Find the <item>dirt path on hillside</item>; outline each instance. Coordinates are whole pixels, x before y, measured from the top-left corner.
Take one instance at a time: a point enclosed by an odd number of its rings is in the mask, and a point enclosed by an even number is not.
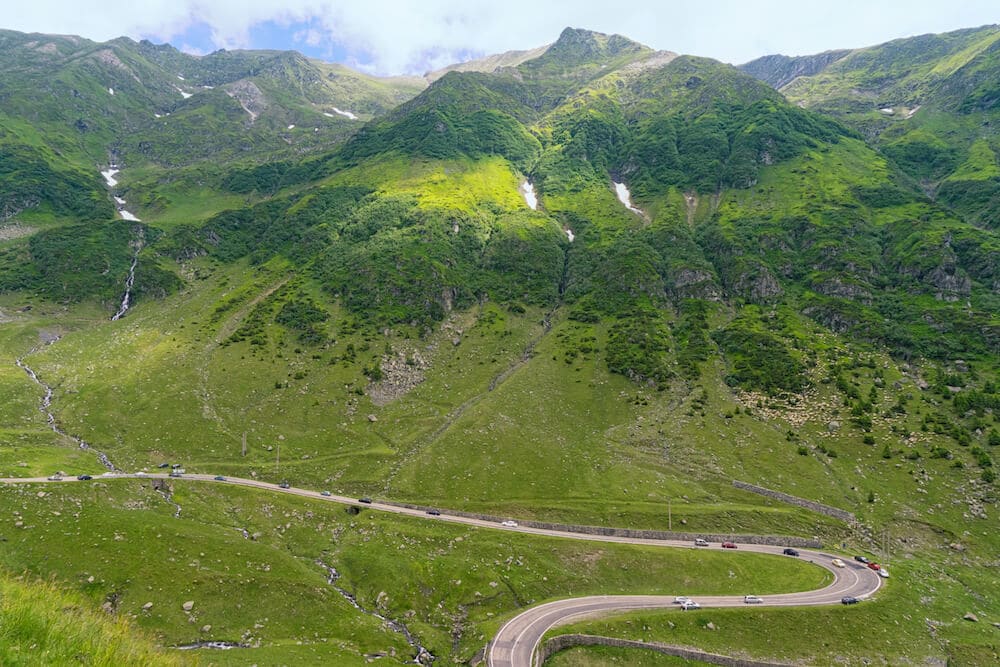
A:
[[[213,405],[214,397],[209,387],[208,367],[212,352],[234,333],[250,312],[260,303],[286,284],[290,280],[290,276],[284,276],[279,280],[267,287],[238,309],[223,322],[216,334],[206,345],[203,351],[203,362],[198,365],[199,386],[198,391],[202,405],[202,416],[207,419],[216,423],[222,433],[232,438],[238,438],[237,434],[232,432]]]
[[[459,419],[471,408],[477,404],[499,387],[524,366],[532,358],[534,349],[550,332],[552,328],[552,317],[556,310],[552,310],[543,319],[541,332],[528,342],[521,354],[512,364],[492,378],[486,391],[482,392],[471,397],[456,407],[447,414],[441,424],[429,434],[418,439],[404,452],[400,452],[396,460],[391,467],[384,486],[384,491],[388,494],[393,481],[400,471],[405,463],[411,461],[417,453],[440,438]]]

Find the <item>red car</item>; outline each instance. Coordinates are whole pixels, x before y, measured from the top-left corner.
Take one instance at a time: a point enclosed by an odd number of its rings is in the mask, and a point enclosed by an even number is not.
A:
[[[880,571],[881,570],[881,566],[877,563],[872,562],[867,564],[867,567],[872,570],[876,571]]]
[[[732,542],[723,542],[721,545],[722,548],[730,549],[734,549],[738,548],[736,544]]]

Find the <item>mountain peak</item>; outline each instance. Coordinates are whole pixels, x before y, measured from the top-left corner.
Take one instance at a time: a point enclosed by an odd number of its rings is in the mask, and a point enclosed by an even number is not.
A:
[[[649,50],[644,45],[617,34],[610,35],[588,30],[568,27],[563,30],[558,39],[547,51],[547,55],[557,56],[584,60],[610,59],[622,54]]]

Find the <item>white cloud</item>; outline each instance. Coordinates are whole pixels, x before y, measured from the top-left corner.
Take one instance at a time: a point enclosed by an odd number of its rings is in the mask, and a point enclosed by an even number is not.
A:
[[[252,26],[268,20],[284,26],[308,21],[310,27],[300,36],[289,35],[289,49],[297,43],[320,47],[338,45],[349,53],[355,65],[382,73],[414,72],[452,62],[462,53],[484,54],[532,47],[553,41],[566,25],[623,34],[653,47],[741,62],[768,53],[808,54],[832,48],[863,46],[902,36],[976,26],[998,20],[995,0],[956,0],[946,3],[912,0],[812,2],[800,0],[760,0],[754,3],[731,0],[703,0],[699,3],[653,0],[616,3],[605,0],[420,0],[143,0],[104,0],[84,5],[77,0],[35,0],[4,9],[3,27],[25,31],[77,34],[101,41],[125,34],[136,38],[147,35],[166,41],[181,39],[188,28],[201,22],[209,26],[215,48],[253,48],[249,37]]]

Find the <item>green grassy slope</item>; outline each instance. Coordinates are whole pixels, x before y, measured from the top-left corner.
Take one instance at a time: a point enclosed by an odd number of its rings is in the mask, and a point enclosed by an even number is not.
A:
[[[891,159],[930,195],[975,225],[995,229],[997,221],[995,213],[999,186],[996,172],[998,141],[995,129],[1000,92],[996,85],[1000,51],[1000,31],[995,25],[904,39],[846,53],[791,80],[779,77],[784,62],[764,59],[743,66],[748,72],[776,84],[791,101],[830,114],[859,129],[870,143]]]
[[[366,125],[338,150],[220,171],[189,164],[175,183],[160,183],[156,164],[134,169],[128,197],[149,202],[133,310],[118,322],[107,321],[124,284],[135,226],[118,223],[76,225],[3,241],[3,392],[5,424],[0,472],[12,475],[101,470],[68,439],[50,431],[38,406],[45,391],[13,363],[21,357],[54,392],[51,409],[62,426],[131,471],[175,460],[186,468],[519,518],[694,531],[804,535],[878,554],[885,529],[895,569],[885,600],[873,603],[864,634],[843,637],[835,650],[853,661],[872,656],[872,639],[905,627],[883,650],[890,658],[975,656],[989,643],[987,623],[963,626],[958,608],[993,614],[997,427],[997,233],[927,196],[886,150],[881,155],[844,123],[798,107],[738,70],[704,59],[658,54],[625,39],[569,30],[542,57],[493,74],[452,72],[416,98]],[[570,556],[526,538],[521,544],[532,570],[509,585],[491,576],[510,550],[487,535],[386,518],[323,516],[324,530],[297,521],[314,507],[177,485],[184,541],[210,540],[218,562],[186,589],[222,599],[226,558],[249,549],[275,570],[239,595],[246,610],[225,627],[238,635],[256,624],[260,599],[275,607],[260,655],[314,661],[405,648],[398,637],[340,604],[333,626],[321,626],[319,608],[334,598],[314,560],[326,553],[367,607],[385,606],[443,655],[469,659],[504,617],[531,601],[590,591],[648,590],[650,580],[706,590],[731,584],[714,557],[684,582],[670,578],[675,556],[640,567],[641,556],[576,545]],[[171,506],[136,484],[125,491],[107,485],[92,490],[145,540],[170,519]],[[734,477],[855,512],[857,528],[735,489]],[[844,610],[817,610],[805,622],[810,630],[776,648],[755,642],[750,654],[832,661],[834,653],[802,648]],[[994,178],[988,137],[953,172],[960,183]],[[731,621],[743,633],[763,633],[797,612],[761,612]],[[149,577],[176,581],[195,555],[186,551],[121,586]],[[193,628],[179,615],[148,620],[169,642],[187,641]],[[273,541],[245,540],[237,529],[245,513],[279,535]],[[64,553],[56,548],[37,571],[76,581]],[[769,567],[752,583],[761,594],[790,584]],[[306,61],[278,56],[267,61],[284,73],[308,71]],[[927,604],[946,629],[921,624],[917,603]],[[107,556],[107,543],[86,545],[88,568]],[[526,180],[537,188],[539,210],[531,210],[519,191]],[[670,623],[656,619],[648,638],[671,642]],[[629,186],[635,211],[617,199],[614,182]],[[439,571],[418,564],[427,553],[444,554]],[[598,564],[575,581],[572,574],[588,557]],[[195,97],[234,103],[213,89]],[[294,610],[286,588],[305,600]],[[719,648],[739,637],[718,633]]]
[[[195,663],[179,655],[171,654],[155,648],[150,638],[123,616],[108,616],[92,608],[91,601],[84,596],[70,593],[53,581],[35,582],[3,575],[0,586],[0,657],[6,665],[36,665],[69,664],[82,661],[95,665],[181,665]]]

